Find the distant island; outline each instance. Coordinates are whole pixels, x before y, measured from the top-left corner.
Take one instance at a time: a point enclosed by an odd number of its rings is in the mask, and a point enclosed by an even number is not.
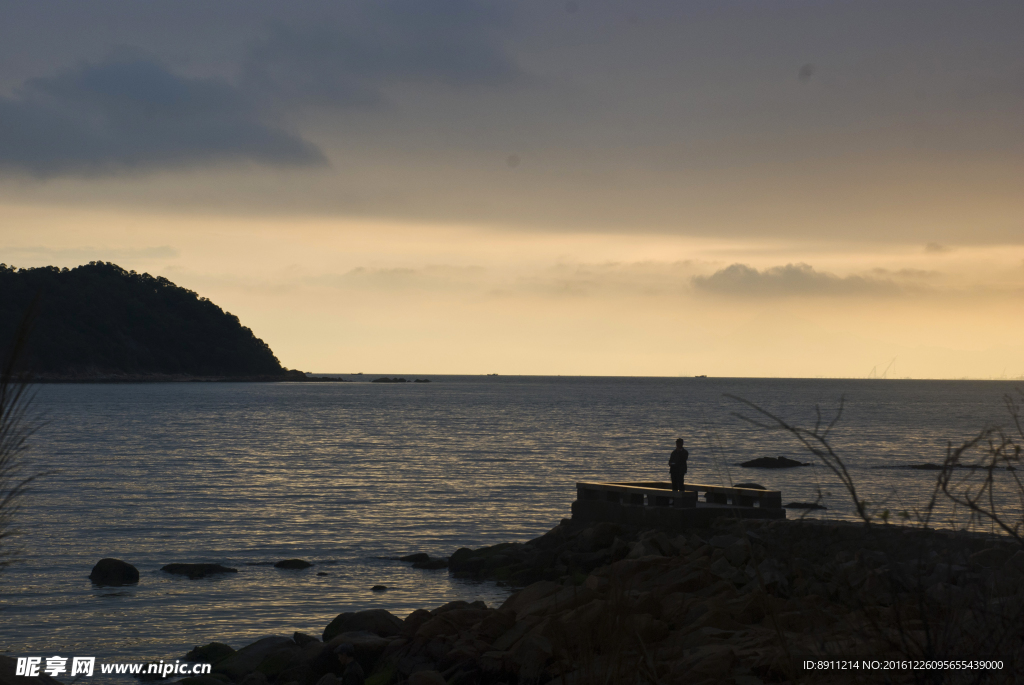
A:
[[[388,378],[390,377],[381,377],[370,382],[375,383],[404,383],[408,382],[421,383],[427,383],[432,382],[428,379],[417,379],[410,381],[402,377]]]
[[[0,264],[0,346],[9,345],[23,316],[38,296],[34,320],[23,361],[37,382],[204,380],[298,381],[313,380],[301,371],[284,369],[268,345],[232,315],[209,300],[164,278],[124,269],[112,263],[92,262],[75,268],[46,267],[22,269]]]

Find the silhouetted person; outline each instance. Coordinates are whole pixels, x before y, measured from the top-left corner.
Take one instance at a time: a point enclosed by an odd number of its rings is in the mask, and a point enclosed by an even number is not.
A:
[[[676,449],[672,452],[669,461],[670,473],[673,491],[684,489],[684,480],[687,469],[688,452],[683,446],[685,442],[681,438],[676,440]]]

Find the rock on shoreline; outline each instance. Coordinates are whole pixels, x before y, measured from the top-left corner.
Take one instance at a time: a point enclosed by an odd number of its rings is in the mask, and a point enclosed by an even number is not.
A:
[[[481,603],[451,602],[432,610],[418,609],[402,620],[381,609],[341,614],[324,630],[323,641],[307,635],[267,637],[235,652],[213,643],[189,654],[191,660],[220,651],[213,668],[216,678],[188,678],[184,684],[315,685],[328,673],[341,673],[332,650],[347,641],[374,685],[408,683],[585,685],[592,682],[685,684],[794,682],[805,677],[796,670],[793,655],[838,659],[862,653],[878,659],[926,657],[924,632],[927,627],[935,654],[983,654],[998,638],[1009,662],[1003,675],[1020,672],[1024,636],[1019,617],[1024,608],[1024,550],[1000,540],[929,530],[813,521],[722,521],[713,526],[676,535],[603,523],[584,527],[567,520],[536,540],[455,552],[451,558],[451,573],[527,585],[495,609]],[[899,683],[906,674],[889,674]]]

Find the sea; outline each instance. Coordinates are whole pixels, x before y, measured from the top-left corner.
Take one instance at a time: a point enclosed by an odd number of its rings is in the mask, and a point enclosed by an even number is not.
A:
[[[37,386],[29,417],[34,429],[25,458],[28,471],[41,474],[15,518],[21,560],[0,573],[0,652],[10,656],[95,656],[98,663],[174,661],[194,646],[219,641],[238,648],[266,635],[319,634],[338,613],[382,607],[400,617],[456,599],[500,605],[511,591],[494,583],[453,579],[443,570],[418,570],[394,557],[419,552],[446,557],[458,548],[534,539],[569,516],[577,481],[668,481],[667,458],[681,436],[690,452],[688,482],[726,485],[749,481],[782,491],[784,503],[821,501],[827,510],[791,510],[788,515],[850,520],[855,515],[845,486],[825,464],[778,470],[740,468],[739,463],[764,456],[817,461],[778,420],[795,427],[824,430],[840,414],[826,437],[873,513],[890,512],[892,526],[924,509],[935,488],[935,472],[904,467],[943,460],[948,448],[969,440],[989,425],[1011,425],[1004,397],[1019,397],[1018,383],[993,381],[467,376],[411,376],[431,383],[371,383],[382,374],[345,375],[346,383],[264,383],[60,384]],[[88,577],[93,564],[105,556],[123,559],[140,569],[140,583],[127,587],[94,587]],[[159,570],[173,562],[214,562],[239,569],[237,573],[192,580]],[[964,511],[941,501],[930,525],[953,528],[971,524]],[[274,561],[302,558],[315,565],[302,571],[275,569]],[[1000,489],[1012,484],[1012,472],[995,474]]]

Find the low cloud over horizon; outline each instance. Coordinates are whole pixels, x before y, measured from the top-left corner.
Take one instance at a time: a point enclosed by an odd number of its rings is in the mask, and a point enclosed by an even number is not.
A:
[[[853,275],[841,277],[831,273],[817,271],[809,264],[800,263],[771,267],[760,271],[743,264],[733,264],[708,276],[695,276],[692,280],[694,287],[699,290],[723,295],[765,297],[810,296],[810,297],[893,296],[903,292],[902,288],[891,279]]]

